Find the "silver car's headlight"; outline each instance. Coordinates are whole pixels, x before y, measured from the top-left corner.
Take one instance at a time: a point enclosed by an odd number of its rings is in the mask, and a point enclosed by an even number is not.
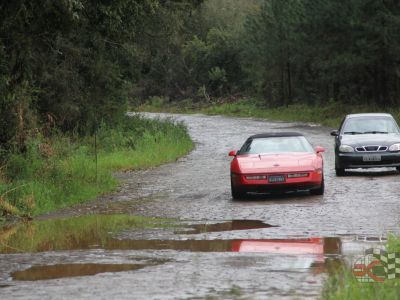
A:
[[[339,151],[342,152],[347,153],[354,152],[354,148],[350,146],[346,145],[342,145],[339,147]]]
[[[400,143],[396,143],[398,144],[394,144],[389,147],[389,151],[393,152],[400,151]]]

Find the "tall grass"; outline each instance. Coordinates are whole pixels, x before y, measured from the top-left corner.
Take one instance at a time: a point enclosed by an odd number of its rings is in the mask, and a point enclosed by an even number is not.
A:
[[[394,280],[387,280],[382,283],[366,283],[358,282],[350,271],[343,271],[341,273],[329,278],[325,284],[322,299],[331,300],[378,300],[376,299],[395,300],[400,299],[400,282],[398,279]]]
[[[390,280],[386,280],[382,283],[366,283],[358,282],[349,269],[343,269],[338,271],[338,273],[330,277],[325,284],[322,296],[322,299],[331,300],[367,300],[386,299],[391,300],[400,299],[400,279]],[[387,249],[390,252],[395,252],[400,253],[400,238],[393,235],[391,235],[388,240]]]
[[[119,183],[112,175],[112,171],[152,167],[173,160],[188,153],[192,149],[193,144],[183,124],[176,124],[170,120],[151,120],[136,116],[124,120],[112,128],[104,124],[100,125],[96,135],[97,145],[97,164],[95,152],[95,136],[86,137],[58,135],[47,138],[37,135],[29,140],[25,154],[12,154],[7,157],[6,163],[0,172],[0,211],[4,215],[35,215],[50,211],[93,198],[100,194],[109,192],[115,189]]]

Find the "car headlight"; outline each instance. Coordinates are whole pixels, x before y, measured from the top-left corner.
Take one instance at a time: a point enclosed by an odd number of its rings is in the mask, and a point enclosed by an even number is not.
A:
[[[400,151],[400,143],[396,143],[398,144],[394,144],[389,147],[389,151],[393,152]]]
[[[339,151],[342,152],[348,153],[350,152],[354,152],[354,148],[350,146],[346,145],[342,145],[339,147]]]

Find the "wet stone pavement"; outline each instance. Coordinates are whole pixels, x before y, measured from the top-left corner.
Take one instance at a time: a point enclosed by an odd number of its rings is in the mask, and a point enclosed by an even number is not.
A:
[[[196,144],[195,151],[173,163],[149,170],[116,174],[122,181],[119,191],[80,205],[41,217],[31,223],[1,229],[0,235],[0,299],[270,299],[302,299],[319,297],[325,280],[332,271],[343,265],[349,266],[365,249],[381,246],[390,232],[400,233],[399,174],[394,169],[355,171],[348,176],[337,178],[334,174],[333,141],[329,134],[329,128],[308,124],[276,122],[218,116],[147,114],[148,117],[171,117],[186,124]],[[313,145],[325,147],[325,176],[326,190],[324,196],[311,196],[307,193],[278,196],[257,195],[242,201],[233,201],[230,196],[228,151],[238,149],[249,135],[272,131],[298,131],[304,133]],[[137,216],[158,217],[143,224],[133,217]]]

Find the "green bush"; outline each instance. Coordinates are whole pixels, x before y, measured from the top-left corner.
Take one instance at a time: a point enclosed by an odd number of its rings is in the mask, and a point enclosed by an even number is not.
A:
[[[173,160],[185,154],[192,149],[193,145],[185,128],[181,123],[176,124],[170,120],[151,120],[136,116],[131,118],[125,117],[114,128],[102,123],[99,127],[96,136],[88,136],[84,137],[57,135],[46,140],[39,136],[30,138],[26,152],[10,155],[6,163],[4,179],[0,181],[0,212],[7,214],[34,215],[60,208],[95,197],[99,194],[112,191],[118,184],[112,175],[112,171],[139,168],[145,168],[157,165]]]

